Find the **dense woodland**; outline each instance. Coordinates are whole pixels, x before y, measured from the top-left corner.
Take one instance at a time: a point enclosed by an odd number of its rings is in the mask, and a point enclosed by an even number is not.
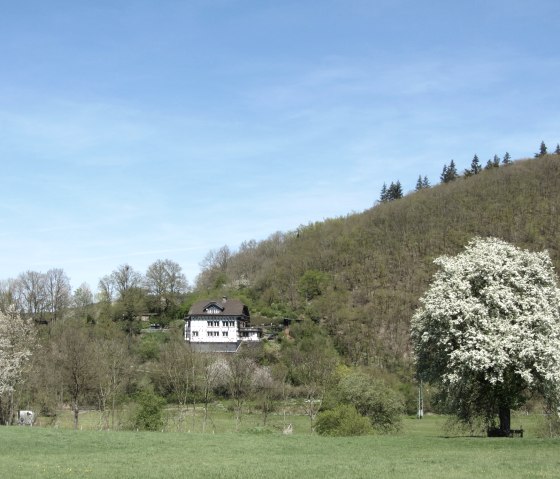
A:
[[[186,410],[197,405],[206,408],[214,398],[228,398],[240,420],[246,401],[261,410],[265,422],[273,400],[300,398],[302,411],[313,421],[320,407],[352,404],[380,430],[390,430],[398,410],[415,411],[415,393],[410,341],[410,320],[435,270],[433,259],[444,254],[455,255],[475,236],[494,236],[529,250],[548,250],[557,269],[560,265],[560,154],[547,154],[541,150],[534,159],[492,163],[481,169],[474,160],[470,169],[449,179],[449,167],[445,166],[441,184],[431,187],[421,176],[415,192],[383,198],[365,212],[300,226],[294,231],[273,233],[266,241],[246,241],[234,252],[227,246],[207,253],[194,287],[190,287],[178,264],[168,259],[155,262],[144,275],[123,264],[99,281],[97,293],[84,284],[73,292],[63,270],[52,269],[45,274],[29,271],[0,283],[0,310],[7,314],[12,303],[22,317],[34,323],[33,357],[12,387],[0,392],[1,422],[11,422],[15,409],[29,406],[52,417],[63,403],[73,408],[77,426],[79,409],[85,405],[105,411],[105,427],[116,427],[114,412],[132,400],[141,412],[143,401],[150,406],[166,400]],[[222,358],[193,354],[181,340],[182,319],[195,299],[223,297],[241,298],[250,308],[253,324],[267,326],[268,339],[256,348]],[[348,397],[371,397],[374,389],[381,407],[374,415],[365,403],[361,409]],[[166,327],[166,332],[142,333],[141,316]],[[279,327],[284,318],[302,320],[288,330]],[[141,428],[142,412],[127,424]]]

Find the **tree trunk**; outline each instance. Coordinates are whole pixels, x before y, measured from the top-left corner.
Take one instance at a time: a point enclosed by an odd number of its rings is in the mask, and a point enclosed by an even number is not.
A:
[[[74,422],[74,429],[77,430],[78,428],[79,407],[77,401],[74,401],[73,404]]]
[[[499,427],[501,434],[505,437],[510,436],[511,426],[511,415],[510,408],[506,406],[500,406],[499,411],[499,419],[500,423]]]

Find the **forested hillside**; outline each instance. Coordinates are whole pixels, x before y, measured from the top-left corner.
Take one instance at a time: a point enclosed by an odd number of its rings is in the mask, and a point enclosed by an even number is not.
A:
[[[364,212],[302,226],[295,231],[273,234],[266,241],[246,241],[233,255],[227,246],[208,254],[192,297],[224,294],[245,299],[251,307],[254,322],[266,323],[284,317],[311,319],[321,324],[333,338],[338,349],[351,363],[391,367],[409,359],[409,326],[411,317],[435,270],[432,259],[443,254],[456,254],[474,236],[494,236],[530,250],[548,250],[557,268],[560,264],[559,244],[560,222],[560,156],[547,155],[534,159],[517,161],[510,165],[483,170],[476,174],[415,192],[395,201],[383,202]]]

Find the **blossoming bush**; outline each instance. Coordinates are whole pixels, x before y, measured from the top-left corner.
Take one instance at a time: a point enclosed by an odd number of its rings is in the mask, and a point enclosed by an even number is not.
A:
[[[454,257],[443,256],[434,261],[441,268],[434,276],[431,286],[421,299],[421,305],[412,318],[412,337],[419,375],[424,380],[439,384],[443,401],[462,421],[469,422],[475,418],[484,417],[489,427],[493,426],[497,414],[500,420],[499,432],[509,434],[509,410],[523,404],[531,394],[538,393],[551,402],[557,402],[560,394],[560,293],[551,260],[546,252],[537,253],[526,251],[495,238],[476,238],[468,244],[463,252]]]

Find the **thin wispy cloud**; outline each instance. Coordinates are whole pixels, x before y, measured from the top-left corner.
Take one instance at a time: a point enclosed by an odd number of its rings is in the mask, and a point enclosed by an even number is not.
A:
[[[426,5],[415,2],[332,2],[161,2],[157,5],[126,1],[113,4],[65,2],[56,5],[34,2],[31,10],[16,2],[6,6],[0,19],[0,53],[3,59],[0,80],[0,158],[4,167],[0,201],[0,269],[6,279],[28,269],[65,268],[76,286],[85,280],[96,286],[97,280],[125,261],[141,271],[160,256],[173,256],[192,281],[206,252],[228,243],[233,248],[245,240],[265,238],[276,230],[293,230],[302,224],[369,208],[374,204],[382,184],[399,179],[405,190],[411,189],[420,173],[436,184],[443,164],[454,158],[461,169],[477,152],[482,159],[509,151],[513,158],[532,155],[542,139],[552,147],[558,142],[560,94],[556,84],[560,68],[555,35],[559,2],[539,0],[535,3],[501,1],[472,4],[444,1]]]

